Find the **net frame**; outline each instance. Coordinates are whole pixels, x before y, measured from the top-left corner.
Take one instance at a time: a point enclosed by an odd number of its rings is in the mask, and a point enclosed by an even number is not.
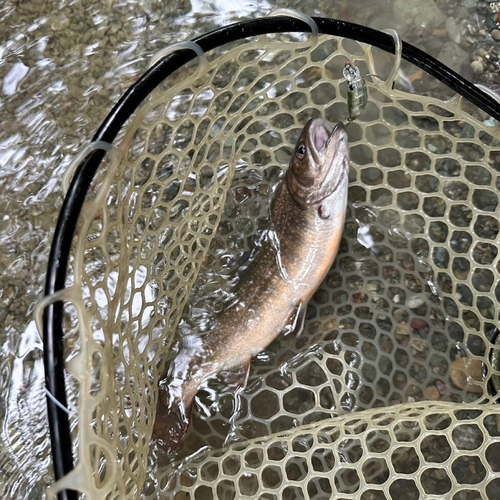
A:
[[[72,447],[68,414],[63,410],[67,403],[64,377],[65,369],[63,351],[63,303],[59,294],[59,300],[50,301],[43,311],[43,329],[45,376],[48,395],[47,400],[55,479],[59,480],[73,469]],[[105,155],[105,150],[97,149],[86,156],[78,165],[63,203],[55,231],[49,259],[45,291],[45,296],[57,299],[56,293],[64,290],[71,247],[76,227],[75,221],[79,216],[87,193],[95,174]],[[92,139],[92,143],[100,141],[111,145],[126,122],[150,93],[170,75],[200,55],[189,48],[180,48],[153,65],[135,84],[131,86],[111,111]],[[500,104],[492,97],[431,56],[406,42],[402,42],[401,57],[420,68],[496,119],[500,121]],[[260,35],[288,32],[313,32],[313,26],[304,20],[282,15],[232,24],[212,31],[193,40],[204,52],[220,47],[228,43]],[[397,44],[393,36],[370,28],[340,20],[316,17],[311,19],[322,34],[347,38],[373,46],[393,54],[397,52]],[[76,498],[76,491],[63,490],[58,495],[60,499]]]

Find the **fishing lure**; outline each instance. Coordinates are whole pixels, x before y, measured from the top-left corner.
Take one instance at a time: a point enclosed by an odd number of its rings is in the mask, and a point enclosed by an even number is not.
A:
[[[347,101],[348,113],[348,122],[350,123],[359,117],[366,106],[368,97],[367,94],[367,90],[365,81],[361,76],[359,68],[349,62],[346,62],[343,70],[343,74],[348,83]]]

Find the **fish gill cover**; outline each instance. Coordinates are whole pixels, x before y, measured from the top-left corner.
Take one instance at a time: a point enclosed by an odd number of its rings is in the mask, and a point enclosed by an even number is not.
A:
[[[341,247],[335,263],[309,305],[302,337],[280,337],[253,360],[247,388],[235,397],[216,385],[200,395],[178,462],[169,463],[151,441],[159,381],[177,330],[203,325],[232,292],[241,263],[268,225],[269,205],[302,126],[315,115],[333,123],[347,118],[346,84],[342,71],[348,59],[366,75],[374,72],[370,47],[343,39],[322,36],[311,44],[306,35],[280,34],[233,44],[206,54],[206,65],[197,72],[197,62],[183,67],[151,93],[113,148],[115,160],[102,164],[87,196],[71,260],[65,310],[69,405],[77,460],[75,469],[52,488],[51,493],[70,487],[94,499],[131,498],[331,498],[394,499],[444,495],[448,498],[497,498],[500,493],[500,412],[493,382],[500,373],[491,363],[499,314],[498,202],[500,175],[499,128],[485,126],[486,115],[461,99],[444,101],[398,91],[377,78],[367,79],[368,105],[348,129],[351,162],[347,218]]]

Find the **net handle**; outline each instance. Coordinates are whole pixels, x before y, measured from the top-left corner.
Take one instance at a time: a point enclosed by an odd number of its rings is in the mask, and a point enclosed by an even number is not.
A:
[[[94,150],[77,167],[60,211],[49,256],[45,290],[45,295],[51,295],[64,288],[69,257],[77,220],[84,202],[86,193],[105,153],[101,150]],[[196,53],[190,47],[173,52],[159,61],[128,89],[113,108],[94,136],[91,142],[100,141],[112,143],[122,127],[139,106],[161,82],[176,70],[196,57]],[[271,33],[296,32],[311,32],[311,27],[306,21],[285,16],[273,16],[236,23],[222,27],[200,36],[193,40],[205,52],[235,41]],[[500,121],[500,103],[433,57],[406,42],[402,42],[402,58],[416,65],[454,90],[494,118]],[[63,315],[62,302],[54,302],[45,307],[43,317],[45,382],[52,394],[61,402],[60,394],[65,396],[63,345]],[[68,415],[54,404],[50,397],[47,401],[55,480],[59,480],[73,469],[72,448]],[[389,53],[395,53],[395,44],[393,36],[371,28],[341,20],[313,17],[314,22],[323,34],[348,38],[377,47]],[[77,500],[76,491],[63,490],[58,493],[59,500]]]

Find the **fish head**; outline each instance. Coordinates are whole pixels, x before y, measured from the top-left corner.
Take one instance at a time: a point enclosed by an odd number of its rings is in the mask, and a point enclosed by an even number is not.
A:
[[[347,133],[341,121],[333,128],[319,117],[308,121],[302,131],[296,144],[286,177],[286,184],[291,195],[297,204],[303,208],[319,202],[334,192],[342,180],[347,178],[349,163],[349,155]]]

